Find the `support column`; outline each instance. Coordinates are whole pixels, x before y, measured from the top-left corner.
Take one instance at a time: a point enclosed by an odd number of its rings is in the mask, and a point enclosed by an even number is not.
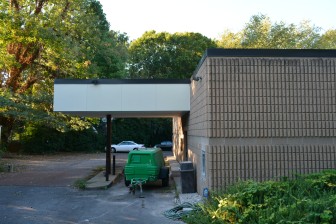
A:
[[[111,124],[111,115],[108,115],[106,116],[107,120],[107,132],[106,149],[106,181],[110,180],[109,179],[109,175],[111,174],[111,139],[112,135]]]

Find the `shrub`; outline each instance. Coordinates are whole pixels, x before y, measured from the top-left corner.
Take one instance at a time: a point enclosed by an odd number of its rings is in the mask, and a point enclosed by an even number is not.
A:
[[[182,219],[187,223],[336,223],[336,170],[327,170],[319,173],[299,176],[293,180],[269,181],[259,183],[252,181],[241,182],[236,184],[224,191],[217,193],[212,191],[212,197],[205,203],[200,205],[200,211],[191,213]]]
[[[52,128],[44,126],[32,126],[25,128],[25,132],[20,137],[23,148],[23,153],[34,154],[42,154],[60,152],[95,152],[104,150],[104,136],[98,134],[92,129],[88,129],[80,131],[76,131],[60,132]]]

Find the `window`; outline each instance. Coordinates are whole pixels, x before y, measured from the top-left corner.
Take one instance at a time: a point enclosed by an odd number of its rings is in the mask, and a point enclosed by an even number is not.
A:
[[[140,163],[141,159],[140,161],[140,155],[133,155],[131,160],[133,164],[134,163]]]
[[[204,149],[203,148],[202,146],[201,154],[201,158],[202,172],[202,176],[205,177],[206,177],[206,154]]]

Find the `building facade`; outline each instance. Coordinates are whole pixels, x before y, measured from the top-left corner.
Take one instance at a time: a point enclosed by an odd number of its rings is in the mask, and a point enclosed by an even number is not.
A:
[[[190,113],[182,117],[174,118],[174,152],[179,161],[188,160],[193,161],[197,182],[197,190],[200,194],[204,188],[218,190],[240,180],[246,180],[250,179],[260,181],[285,177],[291,177],[296,174],[316,172],[325,169],[336,169],[336,50],[293,50],[229,49],[208,49],[204,55],[192,77],[191,88]]]

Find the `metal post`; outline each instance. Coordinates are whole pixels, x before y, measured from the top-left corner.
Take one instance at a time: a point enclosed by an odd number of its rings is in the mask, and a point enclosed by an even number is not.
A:
[[[109,175],[111,174],[111,115],[108,115],[106,116],[107,120],[107,133],[106,150],[106,181],[110,180],[109,179]]]
[[[112,175],[115,175],[115,155],[113,155],[113,161],[112,165],[113,169],[112,171]]]
[[[2,125],[0,125],[0,149],[1,147],[1,133]]]

